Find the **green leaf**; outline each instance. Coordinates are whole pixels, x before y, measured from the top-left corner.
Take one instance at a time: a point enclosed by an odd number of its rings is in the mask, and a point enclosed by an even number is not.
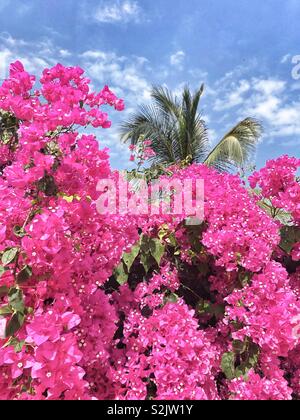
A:
[[[179,298],[179,296],[177,294],[173,293],[169,294],[164,296],[164,304],[171,303],[177,303]]]
[[[201,239],[203,229],[205,226],[203,223],[199,225],[187,225],[185,221],[185,225],[191,246],[192,251],[194,251],[197,255],[201,252],[202,248]]]
[[[215,305],[211,305],[209,309],[209,313],[210,313],[216,317],[216,318],[223,317],[225,313],[226,308],[224,304],[213,304]]]
[[[13,233],[14,231],[15,236],[22,238],[26,236],[26,232],[24,228],[18,225],[13,228]]]
[[[156,261],[159,266],[165,251],[165,246],[161,243],[159,239],[152,239],[150,242],[150,250],[151,254],[154,258]]]
[[[294,246],[297,242],[300,242],[300,228],[295,226],[285,226],[285,227],[281,229],[281,241],[280,246],[282,250],[289,254],[292,250]]]
[[[3,264],[3,265],[7,265],[13,262],[16,257],[18,253],[19,249],[15,247],[11,248],[10,248],[5,251],[4,252],[1,259]]]
[[[247,343],[239,340],[234,340],[232,344],[233,349],[236,354],[241,354],[245,353],[245,352],[247,348]]]
[[[250,343],[248,351],[249,351],[248,363],[250,366],[251,369],[257,365],[260,353],[260,349],[258,345],[254,343]]]
[[[6,337],[10,337],[17,333],[24,323],[25,317],[22,313],[18,312],[14,314],[7,324],[6,329],[6,334],[5,332]]]
[[[17,312],[24,313],[25,309],[25,306],[23,298],[23,294],[21,290],[16,288],[11,288],[8,295],[9,297],[9,304],[14,311]]]
[[[44,192],[44,193],[47,197],[56,196],[58,191],[57,188],[54,177],[51,175],[49,175],[46,173],[43,178],[42,178],[37,182],[37,186],[38,190]]]
[[[251,276],[249,274],[245,273],[239,273],[238,277],[239,281],[240,284],[242,288],[246,287],[249,283],[251,279]]]
[[[197,303],[196,310],[197,314],[202,315],[208,313],[210,308],[210,302],[203,299],[202,299]]]
[[[209,301],[202,299],[197,303],[196,310],[199,315],[210,314],[211,316],[215,316],[217,318],[221,318],[219,317],[224,316],[225,310],[225,305],[223,304],[213,304]]]
[[[4,316],[11,315],[13,312],[11,308],[7,305],[6,306],[0,307],[0,316]]]
[[[18,341],[14,344],[14,348],[16,353],[20,353],[22,350],[25,344],[25,340],[20,340],[22,341],[16,340]]]
[[[25,340],[21,340],[21,341],[15,337],[13,337],[11,336],[7,341],[2,348],[6,348],[10,346],[13,346],[16,353],[20,353],[21,352],[23,348],[26,343]]]
[[[6,271],[5,267],[1,266],[0,267],[0,278]]]
[[[149,253],[150,251],[150,244],[151,238],[145,235],[144,235],[141,237],[140,248],[143,253]]]
[[[120,285],[124,285],[128,280],[129,273],[128,275],[127,269],[123,261],[119,264],[119,266],[115,269],[114,273],[116,280]]]
[[[25,315],[30,315],[34,313],[34,308],[30,307],[26,307],[25,311]]]
[[[69,196],[65,195],[64,194],[63,199],[69,203],[72,203],[74,199],[74,196]]]
[[[228,380],[231,380],[235,378],[235,354],[232,352],[227,352],[229,353],[225,353],[222,358],[221,365],[222,370]]]
[[[130,253],[125,253],[123,256],[123,260],[127,267],[129,273],[132,266],[140,251],[140,245],[135,245],[132,249]]]
[[[142,254],[140,258],[142,264],[145,270],[146,274],[148,273],[155,263],[152,256],[148,254]]]
[[[24,266],[22,270],[18,273],[17,278],[17,283],[20,284],[21,284],[27,281],[32,275],[32,268],[30,266],[26,265],[27,266]]]
[[[162,225],[160,230],[159,231],[158,236],[161,241],[167,236],[169,232],[169,228],[168,225]]]
[[[241,355],[240,356],[241,363],[235,368],[235,378],[238,378],[242,376],[246,377],[248,373],[251,369],[255,368],[257,364],[259,359],[260,349],[258,345],[250,341],[250,343],[248,337],[244,342],[237,340],[233,340],[233,347],[235,354]]]

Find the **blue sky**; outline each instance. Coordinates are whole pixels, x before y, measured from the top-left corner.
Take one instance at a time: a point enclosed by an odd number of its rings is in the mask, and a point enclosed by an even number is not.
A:
[[[109,130],[100,130],[96,133],[101,145],[111,148],[112,166],[118,168],[130,167],[127,148],[119,142],[118,124],[141,103],[149,101],[149,91],[152,84],[164,84],[178,93],[186,82],[194,89],[204,81],[206,88],[202,101],[202,111],[210,129],[211,143],[215,143],[232,126],[246,116],[256,117],[264,123],[265,133],[257,153],[257,166],[262,166],[266,160],[284,154],[300,157],[300,70],[292,72],[300,55],[300,0],[293,0],[105,0],[0,0],[0,79],[6,76],[9,62],[21,59],[29,71],[38,73],[45,67],[60,62],[67,65],[80,65],[85,69],[96,90],[107,84],[121,97],[125,99],[127,109],[123,114],[111,113],[113,128]]]

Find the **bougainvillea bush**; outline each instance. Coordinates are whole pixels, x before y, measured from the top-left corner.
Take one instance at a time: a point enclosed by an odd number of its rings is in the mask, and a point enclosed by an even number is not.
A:
[[[39,81],[27,73],[19,61],[11,65],[9,77],[0,88],[0,258],[0,398],[4,400],[104,400],[223,400],[287,400],[300,398],[300,302],[300,184],[296,177],[300,161],[286,156],[267,163],[266,167],[250,177],[249,184],[234,175],[220,173],[201,165],[170,167],[164,177],[180,179],[203,179],[205,183],[205,217],[202,223],[194,226],[187,222],[186,215],[168,216],[101,215],[97,210],[97,185],[100,179],[115,179],[122,175],[110,169],[108,151],[99,149],[99,143],[88,128],[110,128],[106,106],[122,111],[125,104],[106,87],[99,93],[92,93],[81,68],[67,68],[60,65],[44,71]]]

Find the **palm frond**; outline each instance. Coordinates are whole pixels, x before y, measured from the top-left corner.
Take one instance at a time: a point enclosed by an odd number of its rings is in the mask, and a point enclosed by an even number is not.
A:
[[[152,142],[152,147],[156,154],[155,160],[161,163],[170,162],[175,163],[175,157],[173,151],[172,142],[174,125],[169,119],[165,118],[157,108],[153,105],[149,105],[145,106],[141,106],[140,111],[136,114],[132,115],[127,122],[124,122],[121,126],[121,137],[123,141],[131,141],[135,146],[138,142],[141,135],[151,138]]]
[[[207,166],[213,166],[221,170],[227,170],[234,166],[240,167],[246,163],[250,159],[254,152],[263,131],[262,125],[256,120],[252,118],[247,118],[240,122],[224,136],[222,140],[217,144],[207,157],[204,162]]]
[[[246,163],[254,151],[262,132],[262,127],[260,123],[252,118],[248,118],[242,121],[229,131],[210,153],[208,148],[209,144],[207,127],[198,110],[200,100],[204,90],[203,84],[196,92],[192,93],[187,85],[184,89],[180,100],[176,97],[165,87],[153,86],[151,95],[154,102],[150,105],[141,106],[138,112],[121,125],[121,137],[123,141],[129,141],[133,144],[137,144],[142,135],[152,139],[152,147],[156,154],[151,163],[168,165],[184,161],[197,162],[203,162],[209,166],[213,166],[221,171],[228,170],[235,166],[241,166]]]
[[[174,97],[171,91],[165,87],[159,86],[153,86],[151,96],[154,102],[155,106],[159,109],[161,113],[169,118],[179,118],[181,110],[180,109],[180,105],[176,97]]]
[[[191,158],[191,162],[195,162],[202,161],[207,152],[209,142],[207,134],[207,129],[204,121],[198,113],[199,102],[204,89],[203,85],[193,95],[187,86],[184,88],[182,96],[182,101],[180,117],[178,119],[178,128],[177,133],[178,137],[175,143],[177,147],[177,153],[176,153],[178,160],[185,160],[189,155]]]

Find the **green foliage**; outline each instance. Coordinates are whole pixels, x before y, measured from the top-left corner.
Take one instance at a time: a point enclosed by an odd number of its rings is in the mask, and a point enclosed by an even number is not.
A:
[[[179,298],[180,297],[176,294],[174,293],[166,293],[164,297],[164,305],[165,305],[169,303],[177,303]]]
[[[25,229],[22,227],[17,225],[17,226],[14,227],[13,231],[15,235],[16,236],[20,238],[22,238],[26,236],[27,235]]]
[[[231,380],[235,378],[235,354],[232,352],[227,352],[229,353],[225,353],[222,358],[221,365],[222,370],[228,380]]]
[[[222,370],[228,380],[241,377],[242,376],[246,377],[248,373],[251,369],[255,368],[258,362],[260,351],[259,346],[252,342],[247,338],[246,338],[244,342],[238,340],[234,340],[232,344],[233,352],[224,353],[222,358],[221,365]]]
[[[253,154],[262,132],[261,124],[252,118],[248,118],[240,122],[224,136],[209,154],[210,145],[207,128],[205,123],[198,111],[200,100],[204,90],[203,84],[196,92],[192,93],[189,88],[185,87],[180,98],[176,97],[167,89],[163,87],[153,87],[152,92],[153,104],[141,106],[139,111],[133,115],[121,127],[121,133],[123,141],[128,141],[137,146],[141,138],[150,138],[152,142],[152,147],[156,154],[150,161],[156,167],[160,165],[168,166],[176,163],[185,166],[195,162],[200,162],[217,168],[221,170],[228,170],[234,165],[239,167],[245,164]]]
[[[27,313],[23,297],[23,293],[20,289],[16,287],[12,287],[12,288],[6,291],[8,298],[8,304],[0,308],[0,316],[11,316],[6,325],[5,335],[7,338],[12,337],[16,334],[23,325],[25,320],[26,313]]]
[[[229,131],[210,153],[204,161],[205,164],[209,166],[214,166],[221,170],[226,170],[231,167],[233,162],[237,167],[242,167],[249,159],[253,154],[255,150],[262,133],[262,127],[259,122],[252,118],[246,118]]]
[[[17,147],[18,141],[18,135],[17,133],[19,128],[19,124],[17,118],[12,114],[6,111],[0,110],[0,143],[4,144],[9,146],[12,151],[15,151]]]
[[[122,260],[121,262],[117,267],[114,272],[114,274],[118,283],[121,285],[125,284],[126,283],[128,279],[129,273],[125,264]]]
[[[17,283],[20,284],[21,284],[29,280],[32,275],[32,270],[30,266],[27,265],[26,264],[18,274],[17,277]]]
[[[23,326],[25,318],[25,315],[19,312],[15,312],[17,313],[14,313],[10,320],[8,322],[6,328],[6,337],[11,337],[18,332],[21,327]]]
[[[291,214],[282,209],[275,208],[272,204],[271,200],[265,198],[257,202],[257,203],[268,215],[276,220],[278,220],[281,224],[286,226],[290,226],[292,222],[292,218]],[[253,196],[260,194],[260,190],[251,190],[251,192],[255,195]]]
[[[152,267],[159,266],[165,251],[165,247],[159,239],[147,237],[146,235],[142,235],[140,241],[133,247],[129,253],[125,253],[122,258],[121,262],[115,270],[114,274],[117,281],[121,285],[125,284],[128,280],[129,275],[132,267],[137,258],[139,258],[139,262],[143,265],[146,275]]]
[[[0,267],[0,278],[6,271],[5,267],[1,266]]]
[[[11,315],[13,312],[10,306],[9,305],[5,305],[5,306],[0,307],[0,316],[4,316],[4,317],[8,315]]]
[[[208,314],[212,316],[215,316],[217,319],[224,316],[225,312],[225,305],[223,304],[214,304],[209,301],[202,299],[200,299],[196,307],[196,311],[198,315],[201,315]]]
[[[9,346],[13,346],[16,353],[20,353],[25,345],[26,345],[26,342],[24,340],[20,340],[14,337],[12,337],[5,343],[6,344],[2,347],[5,348]]]
[[[19,249],[15,247],[11,248],[7,248],[3,253],[1,259],[3,265],[5,266],[11,264],[15,259],[19,251]]]
[[[58,192],[57,186],[56,186],[54,177],[45,173],[43,178],[40,179],[37,183],[37,187],[39,191],[43,192],[46,196],[50,197],[52,196],[56,196]]]
[[[23,294],[21,290],[18,288],[14,287],[10,289],[8,294],[9,300],[9,304],[12,309],[16,312],[19,312],[24,313],[25,309],[24,301],[23,298]]]
[[[52,140],[48,142],[45,147],[44,152],[46,155],[50,155],[56,157],[61,157],[62,155],[62,153],[57,142],[53,140]]]
[[[134,262],[140,251],[140,246],[138,245],[134,245],[130,253],[125,253],[123,256],[123,260],[126,266],[129,272]]]
[[[297,242],[300,242],[300,228],[295,226],[286,226],[281,229],[281,237],[280,248],[289,254],[292,250],[294,246]]]
[[[151,254],[154,258],[157,263],[158,267],[160,264],[160,263],[165,251],[165,246],[158,240],[160,239],[152,239],[150,242],[150,252]]]

